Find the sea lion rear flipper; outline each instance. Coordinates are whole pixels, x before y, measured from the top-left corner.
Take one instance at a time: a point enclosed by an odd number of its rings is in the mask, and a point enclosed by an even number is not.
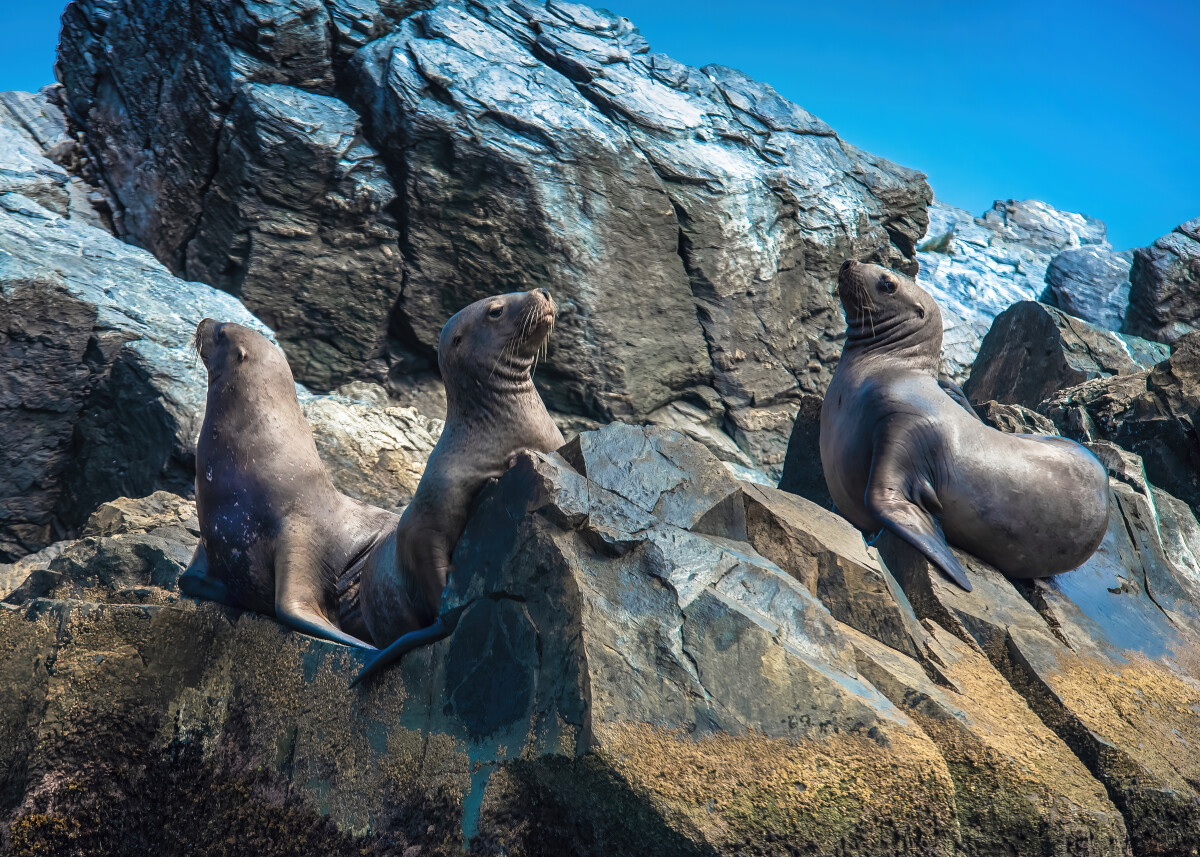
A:
[[[177,584],[182,593],[188,597],[212,601],[223,604],[227,603],[227,586],[223,581],[211,575],[206,550],[202,540],[198,545],[188,566],[178,579]]]
[[[277,620],[291,628],[313,636],[349,646],[374,650],[373,646],[341,630],[323,614],[321,608],[325,596],[322,575],[322,565],[302,546],[309,543],[304,537],[292,538],[283,534],[278,540],[275,567],[275,611]]]
[[[876,439],[873,459],[865,499],[867,510],[888,528],[918,550],[951,580],[968,592],[973,588],[963,568],[948,546],[940,526],[931,514],[908,497],[903,487],[912,482],[910,470],[915,466],[911,461],[903,461],[898,457],[911,455],[912,444],[900,441],[895,435],[904,431],[902,426],[895,426]],[[940,511],[940,505],[932,486],[925,480],[921,480],[921,502]]]
[[[938,378],[938,384],[948,396],[961,406],[973,417],[977,420],[982,421],[979,416],[975,411],[965,393],[958,385],[946,379]]]
[[[384,649],[368,654],[363,668],[349,686],[353,687],[397,660],[410,651],[425,645],[431,644],[449,635],[453,627],[440,615],[431,625],[405,634]]]

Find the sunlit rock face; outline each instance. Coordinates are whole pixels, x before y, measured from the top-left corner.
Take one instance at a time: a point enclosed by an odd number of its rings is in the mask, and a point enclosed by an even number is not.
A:
[[[431,374],[438,330],[451,313],[486,294],[545,286],[561,307],[557,328],[536,378],[552,411],[590,420],[643,420],[676,401],[716,401],[724,428],[753,466],[778,478],[800,394],[823,392],[839,352],[843,326],[832,285],[845,257],[872,258],[911,272],[931,193],[922,175],[856,149],[818,119],[763,84],[722,66],[692,68],[655,53],[627,19],[568,3],[260,3],[247,7],[191,0],[181,3],[71,3],[66,13],[58,63],[68,112],[81,131],[95,179],[107,195],[119,236],[149,250],[177,275],[229,290],[274,330],[301,382],[325,391],[357,378],[374,378],[402,399],[415,379]]]

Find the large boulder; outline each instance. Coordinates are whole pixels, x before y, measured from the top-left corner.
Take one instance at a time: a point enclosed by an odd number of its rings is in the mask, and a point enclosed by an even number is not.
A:
[[[1125,320],[1125,330],[1137,336],[1169,343],[1200,326],[1200,217],[1182,224],[1170,233],[1157,239],[1151,246],[1135,250],[1130,275],[1131,284],[1129,310]]]
[[[108,839],[115,854],[187,841],[192,849],[294,854],[427,853],[632,855],[839,854],[1122,855],[1127,847],[1126,822],[1071,746],[1040,721],[1021,694],[955,624],[921,623],[888,569],[845,521],[797,497],[739,482],[701,445],[670,429],[615,426],[583,434],[557,454],[526,455],[484,492],[455,552],[456,571],[442,604],[453,635],[412,653],[365,687],[347,688],[361,655],[284,629],[269,619],[184,600],[133,599],[119,574],[107,586],[66,584],[0,610],[0,751],[7,841],[32,853]],[[159,497],[105,506],[84,541],[64,548],[70,580],[94,580],[120,545],[150,544],[187,511]]]
[[[1059,211],[1037,200],[995,202],[992,209],[979,218],[937,201],[929,209],[930,224],[925,240],[918,246],[920,266],[917,282],[934,296],[942,310],[944,331],[942,374],[960,385],[966,381],[982,340],[996,316],[1017,302],[1035,300],[1043,293],[1046,273],[1053,258],[1062,251],[1093,246],[1108,249],[1104,224],[1085,215]]]
[[[1121,331],[1129,300],[1130,286],[1130,269],[1133,257],[1132,251],[1117,252],[1105,246],[1088,245],[1083,247],[1063,251],[1052,259],[1045,273],[1046,288],[1040,300],[1069,314],[1109,330]]]
[[[1058,391],[1094,378],[1131,374],[1145,369],[1167,356],[1168,350],[1160,345],[1117,334],[1035,301],[1021,301],[997,316],[981,345],[964,391],[972,402],[978,403],[990,400],[1033,408]]]
[[[559,326],[537,381],[551,409],[577,418],[646,420],[675,401],[718,399],[724,428],[753,466],[778,478],[800,393],[821,393],[840,351],[843,324],[831,286],[843,258],[871,256],[911,272],[931,193],[921,175],[859,150],[769,87],[723,66],[695,69],[654,53],[627,19],[565,2],[388,3],[296,0],[216,7],[204,0],[173,3],[77,2],[66,9],[58,66],[70,115],[81,131],[95,175],[111,198],[119,235],[154,252],[174,273],[230,289],[275,329],[300,381],[325,389],[358,376],[385,383],[398,398],[429,381],[439,328],[454,310],[495,291],[547,287],[560,303]]]

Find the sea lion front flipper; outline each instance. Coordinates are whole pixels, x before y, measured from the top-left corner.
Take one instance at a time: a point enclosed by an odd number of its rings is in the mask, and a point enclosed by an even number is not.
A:
[[[902,438],[897,435],[907,435],[902,425],[883,432],[876,438],[871,470],[865,497],[866,509],[888,528],[918,550],[951,580],[968,592],[973,588],[962,566],[952,552],[936,519],[907,495],[905,486],[913,483],[911,469],[916,466],[909,460],[912,448],[911,437]],[[940,510],[940,504],[928,480],[921,478],[919,482],[922,504]]]
[[[227,605],[227,586],[223,581],[211,575],[207,554],[202,540],[198,545],[188,566],[178,579],[177,584],[183,594],[192,598],[212,601]]]
[[[412,650],[441,640],[451,633],[453,627],[440,615],[431,625],[405,634],[384,649],[368,654],[363,668],[351,682],[349,687],[353,687],[381,670]]]
[[[281,534],[277,547],[275,566],[275,611],[277,620],[289,627],[309,635],[349,646],[373,650],[373,646],[343,631],[322,613],[321,609],[325,595],[322,580],[322,565],[304,546],[310,540]]]
[[[961,406],[973,417],[977,420],[983,422],[972,406],[964,391],[956,384],[946,379],[938,378],[938,384],[948,396]]]

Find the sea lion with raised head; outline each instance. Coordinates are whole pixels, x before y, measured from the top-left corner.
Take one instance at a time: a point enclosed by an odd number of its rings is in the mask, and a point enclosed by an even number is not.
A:
[[[410,650],[445,635],[449,630],[438,616],[441,595],[452,570],[451,557],[476,496],[488,480],[501,476],[523,450],[552,452],[565,442],[532,382],[531,371],[554,326],[555,310],[549,291],[540,288],[529,292],[504,294],[477,301],[453,315],[440,332],[438,360],[447,398],[446,424],[427,463],[413,500],[405,509],[396,532],[373,549],[360,579],[360,605],[372,641],[389,647],[370,658],[355,682],[361,681]]]
[[[193,342],[209,374],[206,413],[197,446],[196,500],[201,539],[189,567],[179,578],[180,589],[187,595],[271,615],[296,630],[347,645],[371,648],[362,638],[367,629],[339,589],[352,580],[370,549],[395,530],[400,517],[338,493],[319,457],[310,428],[300,408],[291,371],[282,352],[262,334],[237,324],[204,319],[197,328]]]
[[[838,287],[848,326],[847,340],[822,406],[820,438],[821,466],[838,511],[867,534],[886,527],[920,551],[948,577],[969,591],[972,585],[947,543],[973,554],[1012,578],[1039,578],[1075,568],[1087,560],[1102,542],[1108,522],[1108,476],[1098,459],[1078,443],[1061,437],[1003,433],[984,424],[937,380],[943,325],[936,301],[910,278],[876,265],[846,261],[839,272]]]

